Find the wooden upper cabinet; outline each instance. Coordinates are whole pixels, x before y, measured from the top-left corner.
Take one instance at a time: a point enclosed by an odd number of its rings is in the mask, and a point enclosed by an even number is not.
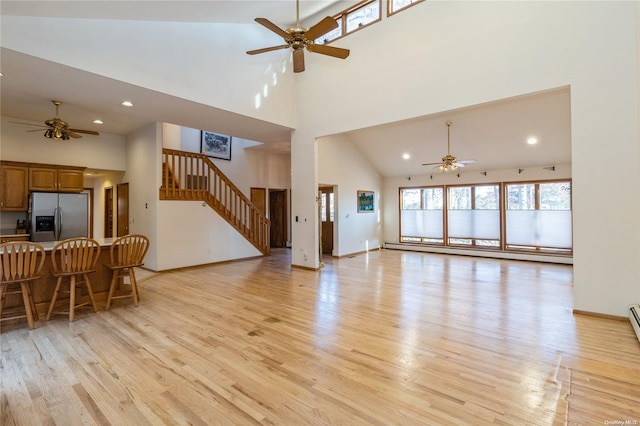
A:
[[[58,179],[58,191],[69,192],[82,192],[84,188],[83,174],[83,170],[63,169],[58,169],[57,177]]]
[[[27,211],[28,207],[28,167],[7,165],[0,166],[1,171],[0,176],[2,193],[0,195],[0,210],[5,211]]]
[[[82,192],[84,183],[83,180],[83,169],[56,168],[40,167],[29,167],[29,189],[32,191],[49,191],[72,192]]]
[[[29,189],[33,191],[57,191],[57,169],[47,168],[31,167],[29,170]]]

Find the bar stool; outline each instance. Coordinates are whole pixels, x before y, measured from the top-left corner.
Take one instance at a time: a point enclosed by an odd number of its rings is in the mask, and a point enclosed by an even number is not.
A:
[[[110,249],[110,264],[105,266],[113,271],[113,273],[106,305],[105,310],[109,310],[113,299],[133,297],[135,307],[139,306],[139,294],[136,281],[134,268],[142,266],[144,258],[149,248],[149,240],[146,236],[137,234],[131,234],[116,239],[113,243]],[[131,291],[116,294],[115,291],[117,286],[124,281],[124,276],[128,276],[131,284]]]
[[[39,244],[21,241],[0,244],[0,321],[26,317],[28,323],[29,329],[34,329],[34,321],[39,319],[33,298],[31,288],[31,283],[40,278],[40,273],[44,263],[46,254],[43,247]],[[6,298],[9,294],[22,294],[23,303],[25,311],[25,315],[19,315],[2,318],[2,311]]]
[[[98,312],[91,285],[89,274],[95,272],[95,266],[98,260],[101,249],[97,241],[87,238],[80,237],[67,239],[57,243],[51,253],[53,270],[51,274],[57,278],[56,287],[47,313],[46,320],[50,319],[52,313],[69,315],[69,321],[75,321],[75,309],[91,304],[94,312]],[[69,310],[53,312],[57,300],[60,293],[69,293]],[[84,284],[91,300],[77,304],[77,288]],[[64,279],[68,277],[68,290],[62,289]]]

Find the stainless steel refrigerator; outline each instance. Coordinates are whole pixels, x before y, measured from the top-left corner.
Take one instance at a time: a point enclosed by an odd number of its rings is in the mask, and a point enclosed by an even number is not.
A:
[[[68,238],[81,237],[88,237],[89,222],[88,209],[88,193],[63,193],[31,192],[30,197],[30,239],[35,242],[60,241]]]

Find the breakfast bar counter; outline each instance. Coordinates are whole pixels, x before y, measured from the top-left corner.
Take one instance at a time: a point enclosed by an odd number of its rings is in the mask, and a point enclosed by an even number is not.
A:
[[[41,272],[41,278],[33,282],[32,287],[32,292],[37,311],[41,321],[44,320],[47,311],[55,289],[57,279],[52,274],[52,270],[51,251],[57,242],[40,242],[46,252],[45,262]],[[101,248],[100,254],[96,266],[96,271],[89,275],[95,299],[99,310],[103,310],[107,297],[112,275],[112,271],[104,265],[110,264],[110,247],[116,238],[104,238],[102,239],[96,239]],[[3,309],[10,310],[13,308],[17,308],[23,309],[23,304],[21,296],[17,295],[8,295]],[[84,286],[78,287],[78,300],[81,301],[86,298],[88,300],[89,296]],[[90,308],[85,312],[91,312]],[[84,313],[79,311],[81,315]]]

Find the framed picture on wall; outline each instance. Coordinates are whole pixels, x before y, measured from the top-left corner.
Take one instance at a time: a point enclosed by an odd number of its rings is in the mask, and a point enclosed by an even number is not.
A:
[[[367,213],[374,212],[374,191],[357,191],[357,209],[358,213]]]
[[[231,160],[232,136],[224,135],[206,131],[201,131],[201,153],[213,158],[218,158],[226,160]]]

